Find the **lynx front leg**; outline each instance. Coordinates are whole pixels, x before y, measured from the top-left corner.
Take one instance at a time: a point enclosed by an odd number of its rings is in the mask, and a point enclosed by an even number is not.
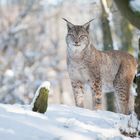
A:
[[[84,107],[84,103],[83,90],[83,84],[79,81],[73,81],[72,82],[71,81],[73,90],[75,101],[76,106],[84,108],[82,107]]]
[[[102,95],[101,86],[101,82],[97,81],[95,82],[93,82],[93,88],[92,86],[93,92],[93,105],[95,105],[95,109],[102,109]]]

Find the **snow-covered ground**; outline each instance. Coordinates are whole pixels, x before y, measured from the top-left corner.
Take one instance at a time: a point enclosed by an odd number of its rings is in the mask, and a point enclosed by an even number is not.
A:
[[[14,105],[8,105],[0,104],[0,140],[130,140],[133,138],[126,137],[120,134],[119,130],[118,129],[118,125],[117,125],[119,121],[120,115],[115,113],[104,111],[92,111],[75,107],[63,105],[52,105],[48,107],[48,110],[46,114],[41,114],[34,112],[31,111],[28,106]]]

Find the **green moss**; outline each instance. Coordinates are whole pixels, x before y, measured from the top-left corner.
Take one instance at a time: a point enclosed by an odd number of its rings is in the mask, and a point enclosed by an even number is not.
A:
[[[49,90],[44,87],[39,90],[39,94],[37,98],[36,99],[35,103],[34,104],[33,111],[41,113],[45,113],[47,109],[48,105],[48,98]]]
[[[138,11],[136,11],[135,14],[136,16],[140,16],[140,12]]]

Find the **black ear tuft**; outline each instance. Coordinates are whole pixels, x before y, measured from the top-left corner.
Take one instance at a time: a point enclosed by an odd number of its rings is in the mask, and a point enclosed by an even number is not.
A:
[[[65,21],[68,22],[68,20],[64,18],[61,18]]]
[[[67,24],[68,32],[73,26],[74,28],[74,25],[66,19],[65,18],[61,18],[68,23]]]
[[[85,25],[84,26],[84,27],[88,33],[89,31],[90,23],[89,23]]]
[[[89,32],[90,22],[94,20],[95,19],[91,19],[91,20],[83,25],[83,26],[87,31],[88,32]]]

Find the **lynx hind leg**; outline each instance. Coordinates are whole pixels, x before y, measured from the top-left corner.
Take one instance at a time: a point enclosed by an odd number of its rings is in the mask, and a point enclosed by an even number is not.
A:
[[[79,107],[83,107],[82,108],[84,107],[84,103],[83,90],[83,84],[81,82],[77,81],[73,81],[71,82],[74,96],[75,101],[75,105]]]
[[[123,87],[119,87],[122,89],[118,90],[117,89],[115,90],[116,104],[117,104],[116,107],[117,112],[125,114],[129,114],[134,111],[134,94],[133,96],[131,92],[128,88],[128,90]]]
[[[133,92],[132,93],[130,88],[129,102],[128,104],[129,114],[133,112],[134,110],[135,98]]]
[[[114,85],[115,92],[116,102],[116,109],[118,113],[129,114],[129,111],[133,110],[132,107],[133,109],[132,105],[133,106],[132,104],[133,100],[131,94],[131,88],[133,80],[133,76],[127,75],[126,76],[125,72],[128,73],[125,70],[121,69],[120,69],[117,74],[113,83]]]
[[[132,86],[134,85],[131,85],[129,99],[129,111],[131,114],[134,110],[134,105],[136,92],[134,87]]]

